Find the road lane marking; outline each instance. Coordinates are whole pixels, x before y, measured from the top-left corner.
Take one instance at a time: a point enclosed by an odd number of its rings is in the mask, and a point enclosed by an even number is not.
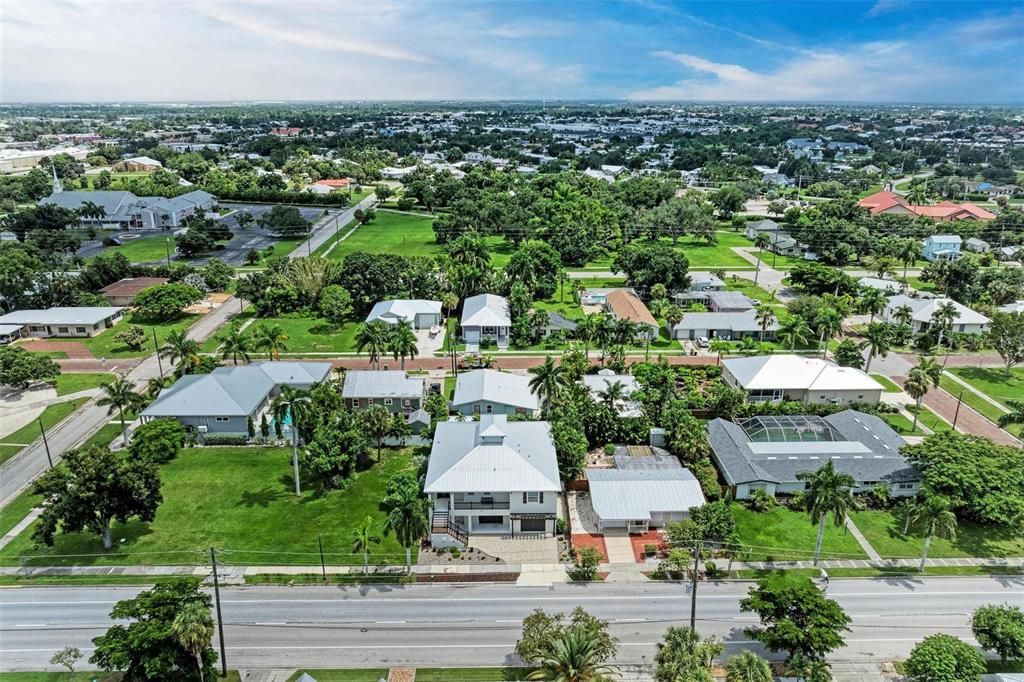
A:
[[[15,624],[14,627],[35,628],[43,627],[47,627],[47,625],[45,624]]]

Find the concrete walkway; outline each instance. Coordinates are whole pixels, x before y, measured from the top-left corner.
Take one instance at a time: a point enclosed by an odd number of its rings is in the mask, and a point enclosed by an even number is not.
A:
[[[863,550],[868,556],[871,561],[879,562],[883,559],[862,533],[848,515],[845,520],[846,527],[850,533],[857,541]]]
[[[17,524],[0,539],[0,549],[4,548],[20,534],[33,522],[38,518],[41,513],[41,509],[35,508],[28,513],[28,515]]]

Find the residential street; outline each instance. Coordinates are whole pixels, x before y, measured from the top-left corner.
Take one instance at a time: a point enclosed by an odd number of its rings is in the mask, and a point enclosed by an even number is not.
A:
[[[402,665],[498,665],[515,660],[510,658],[523,619],[533,608],[567,611],[578,605],[613,623],[612,632],[623,641],[617,663],[650,661],[658,641],[668,626],[688,623],[690,601],[683,584],[634,584],[557,585],[546,589],[492,585],[437,585],[357,587],[266,587],[226,588],[221,591],[229,668],[398,666]],[[832,660],[874,662],[905,656],[916,641],[939,630],[970,639],[968,620],[972,610],[985,603],[1024,604],[1024,578],[896,578],[881,580],[836,580],[828,590],[854,620],[846,645]],[[91,639],[105,631],[112,603],[139,592],[137,587],[59,588],[8,589],[0,593],[1,657],[3,670],[44,669],[53,651],[65,646],[78,646],[87,656],[92,653]],[[697,616],[700,633],[721,637],[734,648],[751,644],[742,629],[756,623],[755,617],[740,613],[738,603],[752,583],[700,584]]]
[[[52,460],[56,463],[64,451],[74,448],[110,420],[107,408],[98,406],[95,401],[90,401],[57,427],[46,432]],[[40,439],[6,462],[0,470],[0,507],[5,506],[49,466],[44,445]],[[241,311],[241,303],[239,299],[232,297],[219,307],[203,317],[190,328],[188,336],[200,342],[212,335],[232,317]],[[160,366],[156,354],[145,357],[125,376],[140,387],[149,379],[159,375]],[[165,373],[171,372],[171,366],[163,359]]]

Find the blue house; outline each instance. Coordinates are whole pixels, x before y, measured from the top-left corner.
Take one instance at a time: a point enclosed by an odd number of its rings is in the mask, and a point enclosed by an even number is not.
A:
[[[962,239],[956,235],[932,235],[925,240],[923,251],[923,257],[930,262],[941,260],[956,260],[962,257],[961,250]]]

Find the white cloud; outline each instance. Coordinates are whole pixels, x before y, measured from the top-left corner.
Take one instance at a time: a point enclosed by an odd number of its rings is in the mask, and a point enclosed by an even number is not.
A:
[[[511,39],[536,38],[557,38],[566,36],[572,32],[574,27],[570,24],[556,21],[521,21],[499,25],[487,31],[488,35]]]
[[[865,15],[869,17],[875,17],[901,10],[911,3],[914,0],[877,0]]]

